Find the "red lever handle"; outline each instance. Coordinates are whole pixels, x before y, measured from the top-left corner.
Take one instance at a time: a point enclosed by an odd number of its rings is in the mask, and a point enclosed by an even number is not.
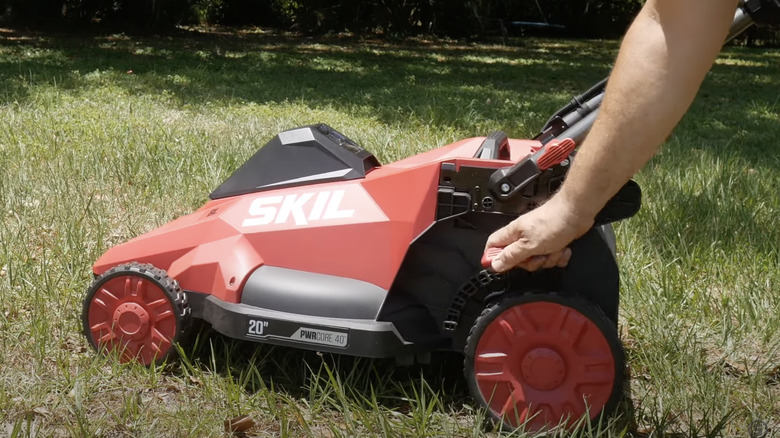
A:
[[[489,247],[484,253],[482,257],[481,262],[482,267],[487,269],[491,267],[492,260],[501,252],[503,248],[493,247]]]
[[[569,138],[562,140],[554,140],[545,145],[544,151],[542,153],[537,159],[537,166],[540,170],[544,170],[560,163],[572,153],[576,146],[575,142]]]

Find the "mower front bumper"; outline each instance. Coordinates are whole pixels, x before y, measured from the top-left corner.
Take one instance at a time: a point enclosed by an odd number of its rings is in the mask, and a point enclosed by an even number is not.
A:
[[[432,345],[422,345],[404,341],[392,323],[383,321],[356,319],[341,319],[320,317],[270,310],[244,304],[228,303],[209,295],[191,292],[186,292],[195,317],[209,322],[216,331],[231,338],[311,350],[365,357],[379,358],[399,356],[431,350]]]

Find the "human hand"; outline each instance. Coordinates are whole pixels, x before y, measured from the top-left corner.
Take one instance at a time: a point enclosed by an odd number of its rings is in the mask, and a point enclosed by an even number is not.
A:
[[[491,268],[497,272],[504,272],[516,267],[531,271],[542,268],[565,267],[571,258],[571,249],[566,246],[593,226],[593,219],[580,216],[557,195],[543,205],[517,218],[509,224],[493,233],[488,239],[485,251],[494,248],[504,248],[492,259]]]

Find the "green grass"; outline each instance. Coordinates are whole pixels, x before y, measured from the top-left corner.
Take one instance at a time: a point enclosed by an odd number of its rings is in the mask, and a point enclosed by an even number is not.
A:
[[[151,370],[94,355],[80,334],[81,301],[91,278],[90,265],[105,249],[201,206],[209,192],[279,130],[326,121],[388,162],[467,137],[502,129],[519,138],[533,135],[550,113],[607,74],[617,46],[616,42],[524,40],[510,46],[417,40],[396,43],[336,38],[323,40],[267,35],[256,31],[233,34],[189,31],[159,38],[88,34],[77,36],[0,31],[0,436],[222,436],[225,420],[248,414],[255,423],[248,436],[413,436],[480,437],[497,435],[482,424],[484,415],[466,395],[458,356],[438,355],[428,367],[396,368],[391,362],[324,356],[206,336],[181,360]],[[646,193],[641,213],[617,227],[622,284],[621,329],[632,374],[633,432],[661,436],[747,436],[751,421],[765,420],[775,436],[780,436],[780,105],[780,52],[730,48],[720,59],[691,110],[659,155],[636,177]],[[625,418],[595,430],[585,425],[576,436],[624,436]]]

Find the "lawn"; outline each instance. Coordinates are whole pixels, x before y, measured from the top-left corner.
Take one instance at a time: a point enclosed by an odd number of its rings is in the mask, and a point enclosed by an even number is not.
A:
[[[617,42],[525,39],[503,45],[431,40],[377,41],[345,37],[311,38],[250,31],[184,30],[160,37],[88,33],[72,36],[0,28],[0,436],[188,437],[225,435],[224,421],[245,415],[255,424],[245,436],[450,436],[495,436],[465,389],[459,356],[435,355],[430,365],[398,368],[390,361],[353,359],[236,342],[207,333],[181,359],[157,368],[121,364],[92,352],[81,333],[81,303],[91,279],[91,264],[108,248],[201,206],[209,193],[259,147],[283,129],[325,121],[367,148],[384,163],[500,128],[516,138],[532,137],[553,111],[609,73]],[[631,372],[630,400],[612,423],[579,431],[585,436],[747,436],[753,424],[767,427],[767,437],[780,436],[780,56],[780,51],[731,47],[722,54],[692,108],[659,154],[636,177],[645,192],[641,213],[616,227],[622,291],[620,330]]]

